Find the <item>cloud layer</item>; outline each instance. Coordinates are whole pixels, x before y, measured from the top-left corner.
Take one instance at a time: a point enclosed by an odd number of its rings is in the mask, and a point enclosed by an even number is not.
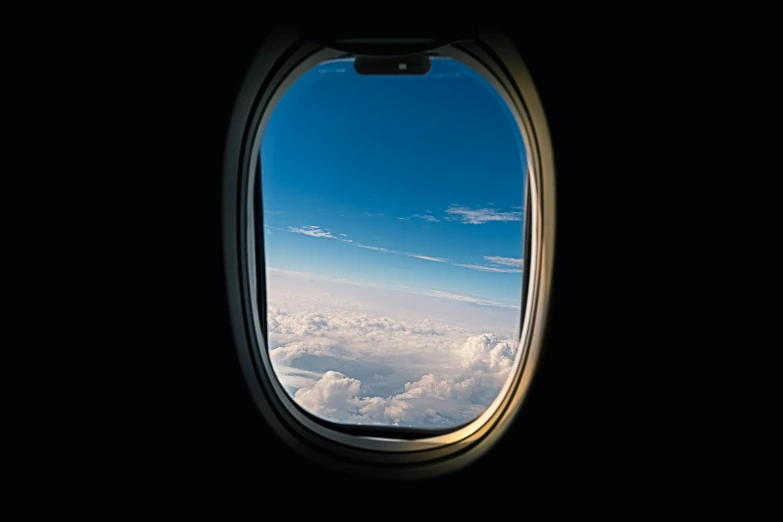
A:
[[[475,304],[429,295],[416,295],[317,280],[281,271],[268,271],[268,332],[270,356],[276,374],[293,399],[310,413],[338,422],[419,427],[447,427],[467,422],[478,416],[494,399],[512,369],[517,347],[515,340],[518,317],[515,311],[488,307],[480,319],[475,321]],[[479,325],[491,326],[495,331],[482,331]]]

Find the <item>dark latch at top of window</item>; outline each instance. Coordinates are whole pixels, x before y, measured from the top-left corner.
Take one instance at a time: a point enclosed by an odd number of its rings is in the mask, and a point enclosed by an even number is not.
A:
[[[354,66],[357,73],[361,75],[425,75],[430,71],[431,65],[430,58],[427,54],[421,53],[401,56],[357,56],[354,62]]]

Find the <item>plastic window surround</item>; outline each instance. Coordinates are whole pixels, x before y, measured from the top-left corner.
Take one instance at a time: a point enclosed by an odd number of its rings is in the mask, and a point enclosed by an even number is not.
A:
[[[253,398],[270,426],[289,444],[317,461],[348,470],[404,478],[428,476],[454,470],[482,455],[503,433],[515,416],[530,385],[541,352],[551,280],[554,236],[554,168],[550,140],[542,107],[529,74],[512,43],[492,29],[479,32],[477,38],[444,45],[428,50],[431,54],[456,59],[480,72],[504,98],[521,129],[528,159],[526,238],[523,295],[524,314],[521,322],[519,351],[509,378],[492,404],[476,420],[454,429],[434,431],[399,428],[374,429],[379,436],[355,434],[356,428],[318,419],[294,403],[274,376],[265,343],[265,310],[258,310],[264,290],[256,276],[265,269],[263,250],[256,252],[256,229],[262,226],[260,213],[255,213],[259,147],[265,124],[283,93],[306,71],[324,61],[353,54],[302,40],[294,29],[286,28],[273,35],[264,45],[251,66],[237,100],[228,133],[224,170],[224,249],[229,305],[234,335],[242,370]]]

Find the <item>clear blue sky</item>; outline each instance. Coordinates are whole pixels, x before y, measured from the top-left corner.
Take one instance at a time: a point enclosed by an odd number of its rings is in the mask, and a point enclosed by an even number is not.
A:
[[[424,76],[359,76],[350,59],[325,63],[307,72],[285,93],[270,118],[261,143],[262,188],[267,266],[374,284],[399,285],[449,292],[508,302],[520,300],[524,202],[527,158],[514,118],[496,91],[476,72],[456,60],[434,58],[430,72]]]

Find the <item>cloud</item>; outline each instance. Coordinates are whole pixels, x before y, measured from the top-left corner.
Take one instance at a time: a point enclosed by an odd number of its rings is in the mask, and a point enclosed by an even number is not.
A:
[[[411,216],[413,217],[422,219],[431,222],[440,222],[441,220],[434,217],[434,216],[427,214],[423,215],[418,214]]]
[[[440,262],[444,262],[448,261],[448,259],[428,256],[417,254],[410,253],[406,253],[408,256],[417,258],[430,261]]]
[[[466,295],[434,290],[417,288],[404,285],[395,285],[391,287],[383,285],[376,285],[349,281],[343,278],[337,278],[327,277],[310,273],[266,267],[267,277],[274,276],[278,274],[294,277],[301,280],[316,281],[331,283],[337,283],[375,290],[382,290],[402,293],[468,303],[484,306],[511,309],[519,309],[519,302],[513,303],[495,301]],[[387,293],[385,300],[390,299]]]
[[[313,237],[333,239],[349,243],[353,243],[353,240],[345,239],[346,235],[344,234],[339,234],[340,237],[334,235],[328,230],[324,230],[317,226],[311,226],[293,227],[289,226],[286,231],[289,232],[301,234]]]
[[[412,293],[419,293],[420,295],[424,295],[457,301],[460,301],[485,306],[489,306],[503,308],[519,308],[518,304],[513,304],[479,298],[465,295],[433,290],[422,291],[418,292],[411,290]]]
[[[495,334],[489,333],[470,337],[460,348],[458,352],[462,358],[462,367],[472,371],[487,372],[499,372],[509,370],[513,363],[515,352],[515,346],[507,342],[499,342]]]
[[[397,217],[398,220],[410,220],[410,218],[408,217]]]
[[[399,253],[396,251],[392,250],[381,247],[377,247],[368,245],[358,244],[357,242],[356,246],[362,248],[389,253]]]
[[[289,226],[288,231],[290,232],[307,235],[313,237],[320,237],[325,238],[338,239],[337,237],[331,234],[331,232],[324,230],[317,226],[311,226],[293,227]]]
[[[513,368],[518,345],[510,337],[517,327],[518,313],[496,309],[499,330],[487,331],[481,327],[496,322],[485,318],[475,321],[479,331],[469,322],[475,311],[464,317],[450,312],[463,304],[450,304],[448,299],[437,301],[425,295],[415,296],[390,290],[372,289],[316,280],[308,280],[287,271],[273,271],[269,280],[267,318],[270,359],[275,373],[292,399],[309,412],[332,421],[355,424],[420,427],[449,427],[467,422],[479,416],[495,398]],[[409,296],[405,299],[391,299],[395,295]]]
[[[447,426],[468,421],[480,414],[484,408],[469,402],[474,395],[480,396],[480,385],[474,377],[458,380],[450,378],[439,378],[432,374],[427,374],[417,381],[405,383],[404,392],[388,397],[373,396],[367,397],[361,395],[362,382],[338,372],[329,371],[315,385],[297,390],[293,399],[310,412],[331,420],[344,423],[407,426]]]
[[[356,401],[362,384],[358,379],[349,378],[340,373],[328,370],[314,386],[297,390],[294,396],[295,401],[301,406],[312,413],[336,421],[345,421],[351,416],[353,408],[349,405]]]
[[[305,355],[326,356],[336,356],[334,349],[335,343],[326,339],[318,339],[308,342],[292,342],[283,347],[279,347],[270,351],[270,356],[274,363],[289,365],[294,360],[299,359]]]
[[[444,258],[429,256],[413,253],[406,252],[402,252],[381,247],[359,244],[357,242],[356,246],[362,248],[381,252],[404,255],[430,261],[441,262],[445,262],[449,259]]]
[[[495,209],[487,208],[470,209],[459,205],[451,205],[446,211],[452,220],[458,220],[465,224],[484,224],[490,222],[504,222],[521,221],[523,216],[522,211],[512,211],[500,212]]]
[[[396,376],[393,372],[381,375],[375,370],[364,370],[362,365],[347,368],[362,375],[350,375],[334,369],[342,360],[335,356],[334,342],[297,341],[271,351],[271,358],[281,379],[288,389],[296,387],[295,391],[290,392],[297,403],[312,413],[332,421],[365,424],[420,426],[434,425],[447,426],[469,421],[478,416],[494,399],[513,366],[516,346],[509,342],[499,342],[494,332],[472,336],[445,354],[444,360],[452,359],[459,367],[458,371],[443,372],[435,362],[425,366],[426,373],[417,378],[400,380],[388,390],[398,389],[386,395],[374,393],[383,387],[383,381],[394,381]],[[298,370],[295,365],[306,357],[323,359],[321,378],[316,380],[310,376],[318,374],[307,369]],[[380,356],[369,350],[364,359]],[[345,353],[342,361],[353,360]],[[456,366],[447,362],[446,367]]]
[[[494,256],[484,256],[484,259],[492,263],[501,265],[519,267],[521,268],[523,259],[519,258],[513,258]]]
[[[352,243],[358,247],[385,253],[398,254],[429,261],[440,262],[445,262],[449,260],[448,258],[443,258],[435,256],[430,256],[417,253],[404,252],[382,247],[367,245],[356,243],[352,240],[346,239],[347,235],[343,234],[334,235],[328,230],[322,229],[318,226],[311,226],[293,227],[289,226],[285,231],[295,233],[307,235],[313,237],[334,239],[348,243]]]
[[[488,272],[503,273],[522,273],[521,269],[503,268],[482,265],[468,264],[459,264],[455,263],[454,266],[457,266],[476,270]]]

